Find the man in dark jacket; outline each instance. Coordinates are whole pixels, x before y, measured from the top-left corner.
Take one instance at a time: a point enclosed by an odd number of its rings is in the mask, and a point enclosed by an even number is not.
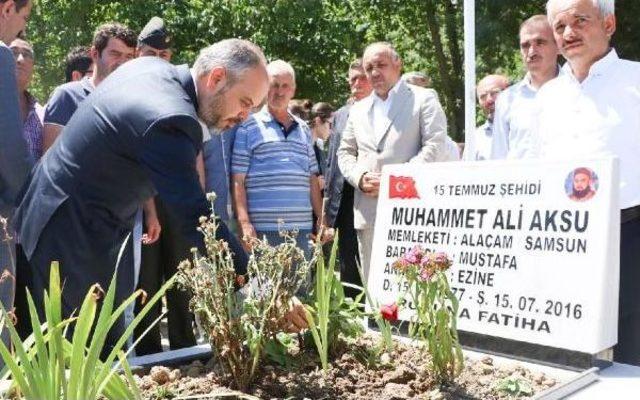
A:
[[[23,128],[18,97],[18,89],[16,77],[16,64],[12,51],[8,46],[19,34],[24,28],[30,14],[32,6],[32,0],[0,0],[0,155],[0,219],[0,273],[3,277],[0,281],[0,302],[6,310],[11,310],[14,303],[15,281],[14,234],[6,225],[14,212],[16,197],[28,176],[33,163],[33,159],[28,151],[27,144],[22,134]],[[5,329],[0,332],[3,341],[7,344],[9,339],[8,331]],[[6,270],[13,277],[8,277],[3,274]],[[0,369],[5,365],[0,359]]]
[[[61,276],[65,283],[63,294],[63,313],[68,315],[79,306],[88,289],[96,283],[107,289],[114,272],[118,271],[118,302],[133,290],[132,270],[128,263],[119,263],[122,246],[133,227],[135,212],[140,204],[157,193],[177,219],[185,222],[182,226],[185,236],[193,245],[203,248],[202,237],[196,229],[200,216],[209,214],[208,203],[200,186],[195,167],[196,156],[202,145],[202,129],[197,118],[223,130],[246,119],[251,108],[262,101],[267,91],[267,78],[264,55],[258,47],[247,41],[231,39],[222,41],[202,50],[191,71],[185,66],[174,66],[155,57],[144,57],[128,62],[113,73],[83,102],[64,129],[62,134],[34,171],[16,215],[16,222],[25,254],[30,264],[30,289],[38,308],[42,313],[43,290],[47,287],[51,260],[60,260]],[[247,258],[236,238],[222,224],[217,235],[230,242],[237,271],[244,274]],[[122,330],[121,324],[112,333],[115,339]]]
[[[341,280],[347,283],[362,285],[357,267],[359,261],[358,252],[358,247],[354,225],[353,205],[354,197],[354,189],[344,178],[338,167],[336,153],[342,137],[342,133],[345,128],[352,102],[359,101],[371,94],[372,87],[364,71],[361,59],[357,59],[350,66],[348,73],[349,84],[351,91],[351,97],[349,102],[334,114],[334,124],[330,139],[327,162],[328,167],[325,173],[325,216],[327,223],[330,227],[337,228],[339,232],[339,252]],[[346,287],[345,294],[353,298],[360,292]]]

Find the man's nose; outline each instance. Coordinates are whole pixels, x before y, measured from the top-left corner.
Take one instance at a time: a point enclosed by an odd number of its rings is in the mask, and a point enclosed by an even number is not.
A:
[[[565,39],[570,39],[574,38],[575,34],[575,32],[572,28],[571,25],[567,24],[564,28],[562,33],[562,37]]]

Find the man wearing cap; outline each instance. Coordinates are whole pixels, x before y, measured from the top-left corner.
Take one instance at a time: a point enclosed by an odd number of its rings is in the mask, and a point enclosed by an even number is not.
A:
[[[138,57],[145,56],[155,56],[170,61],[172,56],[172,52],[171,48],[172,42],[165,27],[163,19],[154,16],[145,26],[138,37],[137,53]]]

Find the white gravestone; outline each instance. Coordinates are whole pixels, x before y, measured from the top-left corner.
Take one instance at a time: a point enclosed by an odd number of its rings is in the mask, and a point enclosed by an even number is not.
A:
[[[594,354],[615,344],[617,339],[619,255],[618,162],[614,159],[592,159],[571,162],[502,161],[462,163],[407,164],[384,166],[376,219],[369,288],[371,294],[381,305],[395,302],[402,288],[390,264],[416,244],[434,251],[445,251],[455,262],[449,273],[450,284],[460,301],[458,325],[459,330]],[[411,305],[407,303],[400,313],[400,319],[409,319],[412,314]]]

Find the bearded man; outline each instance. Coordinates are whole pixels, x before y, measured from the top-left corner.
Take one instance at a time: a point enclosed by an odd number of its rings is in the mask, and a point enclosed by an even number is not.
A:
[[[202,129],[198,119],[219,129],[226,129],[246,119],[252,107],[260,103],[267,93],[268,81],[264,55],[258,47],[244,40],[224,40],[202,50],[191,71],[186,65],[175,66],[155,57],[142,57],[124,64],[106,78],[80,106],[34,172],[16,214],[17,226],[30,270],[29,288],[36,302],[36,309],[43,314],[43,290],[48,287],[50,262],[59,260],[61,277],[65,283],[62,302],[65,317],[80,306],[84,296],[93,284],[99,283],[105,290],[117,270],[118,289],[115,301],[120,302],[133,290],[131,265],[120,261],[122,245],[133,228],[136,210],[143,201],[158,194],[177,221],[183,221],[182,230],[192,245],[203,249],[202,237],[196,229],[200,215],[209,215],[209,204],[199,183],[195,165],[196,156],[202,146]],[[236,238],[221,223],[217,235],[229,242],[237,270],[242,274],[246,270],[247,258]],[[122,321],[112,332],[112,337],[117,338],[123,327]]]
[[[570,199],[576,201],[586,201],[590,199],[595,195],[595,191],[592,187],[592,179],[591,172],[586,168],[579,168],[574,171],[572,190],[572,192],[570,195]]]

